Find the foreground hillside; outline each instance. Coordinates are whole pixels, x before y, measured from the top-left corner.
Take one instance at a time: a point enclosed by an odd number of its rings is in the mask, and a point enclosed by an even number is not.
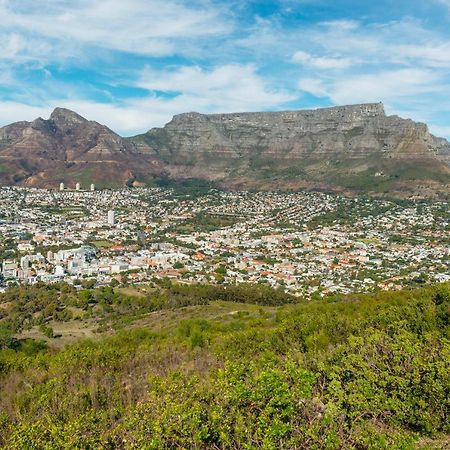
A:
[[[448,375],[450,368],[450,287],[446,284],[410,291],[390,292],[330,298],[308,303],[296,303],[292,297],[263,287],[160,286],[148,291],[132,288],[85,289],[78,293],[66,285],[42,286],[12,289],[0,297],[1,350],[0,355],[0,445],[9,449],[142,449],[178,448],[305,449],[380,449],[447,448],[449,444],[450,382]],[[94,322],[93,339],[59,343],[55,331],[59,323],[81,328]],[[42,340],[23,338],[37,328]]]
[[[303,189],[313,189],[348,193],[363,192],[378,195],[428,197],[449,195],[450,189],[450,143],[430,134],[426,125],[395,116],[386,116],[383,104],[365,104],[309,110],[253,113],[215,114],[184,113],[176,116],[162,128],[155,128],[139,136],[122,138],[107,127],[85,119],[74,112],[60,108],[55,109],[48,120],[39,118],[31,122],[19,122],[0,128],[0,184],[48,187],[57,187],[61,181],[73,188],[78,181],[86,188],[93,182],[99,187],[138,186],[193,180],[212,182],[223,188],[289,191]]]

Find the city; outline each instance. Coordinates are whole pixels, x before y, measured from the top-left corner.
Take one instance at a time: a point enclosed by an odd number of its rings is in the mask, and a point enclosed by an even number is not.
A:
[[[77,287],[84,280],[91,280],[98,286],[122,283],[144,284],[167,278],[181,283],[265,283],[299,297],[309,299],[335,293],[368,292],[376,290],[395,290],[432,282],[450,281],[450,215],[448,202],[398,201],[364,197],[352,198],[316,192],[277,193],[273,192],[228,192],[205,188],[201,192],[166,188],[125,188],[117,190],[96,190],[93,184],[85,191],[76,183],[73,191],[61,185],[59,190],[11,187],[0,188],[0,259],[1,263],[0,293],[12,284],[50,283],[64,281]]]

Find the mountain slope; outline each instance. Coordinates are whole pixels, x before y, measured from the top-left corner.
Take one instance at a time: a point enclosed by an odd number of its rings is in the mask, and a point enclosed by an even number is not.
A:
[[[385,116],[383,104],[367,104],[303,111],[203,115],[196,113],[189,113],[176,116],[164,128],[152,130],[137,138],[151,147],[166,165],[166,169],[174,178],[193,177],[212,179],[230,187],[273,187],[277,188],[320,187],[332,189],[382,190],[386,189],[415,190],[421,186],[447,190],[450,179],[448,160],[450,145],[446,140],[436,138],[429,133],[426,125],[394,116]]]
[[[19,122],[0,129],[0,184],[18,184],[34,186],[57,186],[62,180],[69,185],[94,182],[100,186],[118,186],[126,184],[152,183],[159,178],[182,180],[193,178],[213,181],[226,188],[267,189],[297,189],[302,188],[425,196],[450,193],[450,143],[430,134],[426,125],[395,116],[386,116],[382,104],[366,104],[312,110],[256,113],[213,114],[188,113],[177,115],[162,128],[155,128],[142,135],[130,138],[122,138],[107,127],[85,119],[70,110],[56,108],[48,120],[39,118],[32,122]]]
[[[31,122],[18,122],[0,129],[0,169],[0,183],[5,184],[19,183],[27,185],[54,186],[63,181],[74,184],[78,181],[86,183],[94,182],[103,185],[122,185],[135,178],[134,171],[138,169],[144,172],[153,170],[149,158],[143,159],[132,142],[122,138],[107,127],[96,122],[87,120],[72,111],[57,107],[48,120],[39,118]]]

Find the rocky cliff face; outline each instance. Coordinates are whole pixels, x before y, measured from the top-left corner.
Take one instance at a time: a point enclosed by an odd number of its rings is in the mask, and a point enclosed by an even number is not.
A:
[[[105,185],[123,184],[135,178],[134,171],[137,167],[144,176],[146,169],[151,172],[152,166],[149,161],[140,158],[140,153],[133,142],[122,138],[108,128],[96,122],[87,120],[72,111],[56,107],[48,120],[39,118],[31,122],[18,122],[0,129],[0,182],[4,184],[17,183],[31,185],[56,186],[60,181],[73,182],[79,181],[87,183],[96,182]]]
[[[60,182],[95,182],[101,185],[119,185],[134,182],[148,183],[159,177],[178,179],[197,178],[215,181],[226,188],[288,189],[311,188],[332,190],[424,194],[450,191],[450,144],[445,140],[432,136],[425,125],[395,116],[386,116],[382,104],[364,104],[312,110],[256,113],[212,114],[189,113],[177,115],[164,128],[155,128],[144,134],[133,138],[122,138],[106,127],[88,120],[69,110],[57,108],[48,120],[38,119],[32,122],[19,122],[0,129],[0,183],[55,186]]]
[[[436,138],[429,133],[425,124],[418,123],[395,116],[385,116],[383,105],[379,103],[347,106],[303,111],[201,115],[197,113],[189,113],[178,115],[162,129],[154,129],[140,137],[166,164],[166,169],[175,177],[196,177],[212,179],[231,187],[245,185],[257,187],[271,186],[276,188],[315,187],[371,190],[387,189],[394,184],[399,188],[419,184],[449,183],[450,171],[447,163],[450,144],[445,140]]]

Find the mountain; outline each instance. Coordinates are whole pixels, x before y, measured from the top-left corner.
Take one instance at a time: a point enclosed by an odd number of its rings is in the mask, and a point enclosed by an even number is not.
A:
[[[55,186],[63,181],[73,185],[78,181],[86,184],[94,182],[104,186],[122,185],[135,179],[135,174],[144,175],[155,171],[155,161],[143,156],[132,141],[124,139],[105,126],[93,121],[89,121],[72,111],[57,107],[48,120],[39,118],[31,122],[18,122],[0,129],[0,184],[18,184],[30,186]],[[162,171],[158,168],[157,173]]]
[[[92,181],[100,185],[147,184],[162,178],[175,180],[200,179],[212,181],[225,188],[270,189],[294,189],[307,188],[351,192],[358,191],[382,194],[427,196],[437,193],[450,194],[450,143],[430,134],[426,125],[396,116],[386,116],[382,103],[327,108],[312,110],[254,113],[212,114],[187,113],[174,116],[172,120],[162,128],[155,128],[142,135],[129,138],[122,138],[105,126],[85,119],[70,110],[57,108],[48,120],[38,119],[32,122],[19,122],[0,129],[0,183],[45,186],[55,186],[61,181],[68,183]]]
[[[214,180],[228,187],[293,189],[305,187],[332,190],[394,191],[415,193],[450,189],[450,143],[443,139],[436,138],[429,133],[426,125],[394,116],[386,116],[383,105],[378,103],[299,111],[203,115],[196,113],[179,114],[163,128],[156,128],[134,139],[145,143],[153,149],[173,178],[183,178],[194,177]]]

